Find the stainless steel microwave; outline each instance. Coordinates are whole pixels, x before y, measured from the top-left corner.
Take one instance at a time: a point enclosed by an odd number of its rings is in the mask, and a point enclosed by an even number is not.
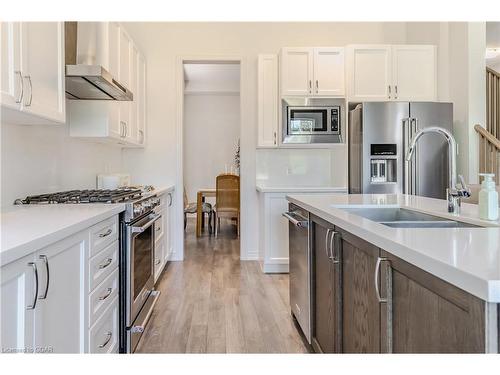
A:
[[[343,143],[344,115],[344,111],[345,107],[343,99],[296,97],[282,99],[282,121],[283,125],[282,132],[283,137],[282,141],[284,144],[333,143]]]

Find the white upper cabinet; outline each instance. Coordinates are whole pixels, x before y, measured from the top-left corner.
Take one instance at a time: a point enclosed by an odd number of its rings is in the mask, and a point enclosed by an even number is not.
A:
[[[345,92],[344,48],[330,47],[323,48],[314,48],[314,78],[313,87],[315,95],[330,96],[343,96]]]
[[[436,84],[437,78],[436,69],[436,47],[429,45],[357,45],[348,47],[348,97],[350,101],[377,101],[436,100]]]
[[[22,68],[26,86],[28,90],[23,101],[24,110],[38,116],[61,123],[65,122],[65,84],[64,45],[64,24],[60,22],[23,22],[21,28],[23,49],[22,55]]]
[[[281,96],[294,95],[301,95],[303,96],[312,95],[313,65],[313,48],[283,48],[281,51]]]
[[[387,45],[351,46],[348,50],[348,79],[349,81],[348,94],[350,101],[384,101],[390,99],[389,94],[391,83],[391,46]]]
[[[279,104],[278,87],[278,56],[274,54],[263,54],[258,56],[258,147],[277,147],[278,141],[278,108]]]
[[[98,32],[98,36],[96,42],[98,46],[96,59],[96,63],[100,64],[111,73],[112,77],[119,77],[120,71],[120,44],[121,30],[119,24],[115,22],[103,22],[97,24]],[[79,23],[78,30],[81,29],[80,25]],[[88,31],[92,34],[92,29]],[[80,39],[80,30],[78,36]],[[81,53],[85,53],[85,51],[81,51]]]
[[[436,92],[436,47],[425,45],[401,45],[392,47],[392,75],[394,87],[393,97],[397,100],[436,100]]]
[[[2,116],[5,121],[22,124],[56,124],[65,122],[65,91],[64,40],[64,24],[60,22],[24,22],[20,23],[2,23],[1,28],[2,75],[1,94],[1,105],[7,112]]]
[[[291,96],[295,95],[306,96],[316,95],[325,96],[343,96],[345,92],[344,85],[344,48],[336,47],[318,47],[314,48],[283,48],[281,52],[281,96]]]
[[[14,109],[20,109],[23,92],[23,77],[21,71],[21,24],[16,22],[2,22],[0,31],[1,35],[1,65],[0,98],[2,106]]]
[[[92,56],[96,63],[101,65],[111,73],[113,77],[133,93],[133,101],[86,101],[70,100],[68,106],[70,130],[71,136],[115,144],[125,147],[143,147],[145,140],[146,122],[145,109],[146,97],[145,81],[146,77],[145,64],[145,58],[124,28],[120,24],[112,22],[105,23],[87,24],[78,29],[78,38],[82,37],[86,40],[95,40],[96,48],[96,56]],[[78,54],[82,56],[87,52],[79,48]],[[86,49],[93,51],[94,47]]]
[[[129,88],[130,88],[131,66],[131,54],[132,42],[130,38],[124,29],[120,26],[119,57],[119,79],[122,84]]]
[[[142,146],[145,144],[146,130],[146,62],[142,54],[138,53],[137,56],[137,66],[136,64],[137,72],[137,102],[136,100],[137,106],[136,128],[137,130],[137,143]]]

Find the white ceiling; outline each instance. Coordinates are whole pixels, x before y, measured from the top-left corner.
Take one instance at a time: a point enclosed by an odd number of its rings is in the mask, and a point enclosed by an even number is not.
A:
[[[239,92],[240,80],[240,65],[237,63],[186,63],[184,66],[185,92],[189,92]]]

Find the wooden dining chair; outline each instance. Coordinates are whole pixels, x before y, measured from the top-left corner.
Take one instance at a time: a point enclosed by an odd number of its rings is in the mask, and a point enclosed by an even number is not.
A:
[[[240,180],[239,176],[232,174],[221,174],[216,177],[216,203],[214,208],[215,218],[215,236],[217,237],[220,230],[220,218],[223,217],[237,220],[237,233],[239,238],[240,232]]]
[[[184,197],[183,196],[184,204],[184,230],[186,230],[187,222],[187,213],[192,214],[197,213],[197,202],[189,202],[185,186],[183,191]],[[202,206],[202,215],[208,214],[209,220],[209,233],[212,234],[212,213],[213,209],[211,204],[203,201]]]

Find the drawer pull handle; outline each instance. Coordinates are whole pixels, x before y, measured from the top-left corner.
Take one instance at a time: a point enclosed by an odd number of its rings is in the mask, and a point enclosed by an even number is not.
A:
[[[102,238],[106,237],[112,233],[112,229],[111,228],[106,231],[107,232],[101,233],[99,235],[99,237]]]
[[[110,341],[112,337],[112,333],[113,332],[109,331],[104,335],[106,335],[106,339],[105,342],[99,345],[99,349],[100,347],[101,349],[105,347]]]
[[[104,269],[106,268],[112,263],[113,259],[114,258],[108,258],[105,263],[103,263],[99,265],[99,269]]]
[[[159,265],[161,261],[160,259],[159,259],[155,261],[155,265]]]
[[[111,294],[113,290],[113,288],[108,288],[107,291],[108,292],[104,295],[99,297],[99,300],[102,301],[108,298]]]

